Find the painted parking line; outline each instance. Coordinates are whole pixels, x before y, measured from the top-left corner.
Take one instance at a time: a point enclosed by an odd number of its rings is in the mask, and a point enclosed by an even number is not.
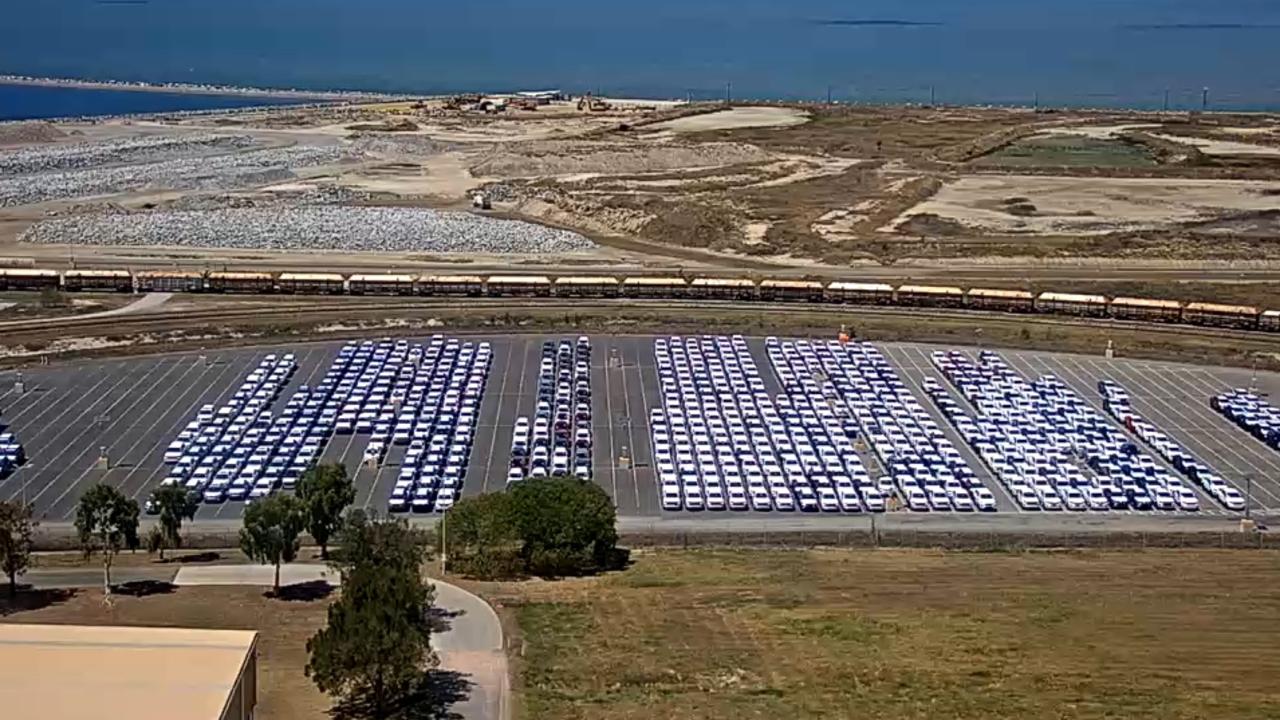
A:
[[[181,369],[177,382],[182,382],[193,368],[191,364],[174,361],[162,376],[158,378],[118,413],[113,412],[114,406],[108,409],[109,416],[113,418],[105,428],[96,422],[84,430],[67,444],[72,448],[87,432],[96,431],[91,439],[95,441],[89,443],[68,461],[65,457],[71,450],[59,457],[58,463],[63,469],[46,484],[45,491],[61,484],[64,473],[73,473],[81,465],[81,461],[99,440],[107,443],[102,446],[106,449],[108,461],[113,455],[111,445],[107,438],[120,437],[120,421],[128,417],[134,423],[139,415],[132,412],[142,403],[145,408],[152,407],[156,401],[162,402],[176,383],[166,384],[174,372]],[[74,491],[80,488],[81,484],[94,468],[92,462],[82,469],[68,485],[49,503],[50,511],[55,513],[61,501]],[[152,397],[159,390],[159,398]],[[37,501],[41,495],[37,495],[32,501]]]
[[[507,404],[506,387],[511,374],[512,357],[515,353],[515,342],[506,344],[501,372],[501,380],[498,388],[496,406],[497,410],[492,427],[488,428],[489,438],[489,447],[484,459],[483,469],[480,474],[481,492],[488,492],[490,477],[494,456],[497,449],[498,430],[506,423],[502,423],[502,411]],[[492,377],[486,383],[486,395],[491,389]]]
[[[90,389],[90,394],[80,397],[71,398],[65,409],[56,416],[37,434],[29,439],[24,439],[24,444],[30,448],[27,452],[40,464],[35,466],[24,466],[23,470],[33,470],[37,467],[58,467],[57,463],[59,455],[46,453],[52,442],[83,419],[85,415],[109,398],[115,390],[131,378],[131,373],[120,373],[114,382],[104,390],[95,394]],[[31,472],[26,475],[26,481],[8,495],[7,499],[12,499],[21,494],[24,499],[31,500],[28,496],[31,483],[42,474]],[[66,415],[82,405],[80,401],[91,397],[92,401],[79,412],[66,421],[62,420]],[[142,375],[148,375],[163,362],[154,360],[144,366],[146,370]],[[103,381],[109,379],[111,375],[104,375]],[[43,494],[43,489],[37,493],[36,498]]]
[[[1212,422],[1216,413],[1195,403],[1182,402],[1176,407],[1166,400],[1168,396],[1151,387],[1143,376],[1152,377],[1151,373],[1132,373],[1121,366],[1113,366],[1112,371],[1122,384],[1128,383],[1143,390],[1131,392],[1135,408],[1190,451],[1203,457],[1216,457],[1218,461],[1218,473],[1229,478],[1233,485],[1239,485],[1245,474],[1254,474],[1264,479],[1280,468],[1280,464],[1264,456],[1255,455],[1248,444],[1227,442],[1212,442],[1212,434],[1220,430],[1225,432],[1228,428],[1210,430],[1204,427],[1197,432],[1187,432],[1187,426]],[[1255,482],[1253,488],[1255,495],[1264,495],[1272,505],[1280,502],[1280,498],[1271,484]],[[1231,473],[1222,471],[1229,466]]]

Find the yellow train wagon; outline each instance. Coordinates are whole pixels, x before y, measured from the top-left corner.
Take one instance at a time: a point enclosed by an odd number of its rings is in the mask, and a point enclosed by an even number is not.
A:
[[[746,278],[696,278],[691,282],[689,290],[691,297],[706,299],[729,300],[752,300],[758,298],[757,286],[753,280]]]
[[[604,276],[566,276],[554,278],[553,287],[555,297],[612,298],[619,297],[620,282],[616,277]]]
[[[356,295],[404,296],[413,294],[416,279],[414,275],[406,274],[354,274],[348,280],[349,293]]]
[[[1110,306],[1110,314],[1114,319],[1161,322],[1177,322],[1181,320],[1183,305],[1180,301],[1144,298],[1124,297],[1117,297],[1112,300]]]
[[[897,288],[895,295],[897,303],[902,305],[924,307],[960,308],[964,305],[965,293],[960,287],[917,285],[904,285]]]
[[[323,295],[344,294],[346,278],[342,275],[335,273],[302,273],[286,272],[279,275],[277,286],[280,292],[290,294]]]
[[[511,276],[490,276],[485,285],[486,295],[493,297],[550,297],[552,293],[552,283],[549,277],[543,276],[509,275]]]
[[[55,270],[26,268],[0,268],[0,290],[18,290],[35,291],[49,289],[56,289],[60,286],[61,280],[59,273]]]
[[[157,271],[143,271],[136,273],[134,279],[137,292],[202,292],[205,288],[205,278],[203,273],[193,271],[159,270]]]
[[[1191,302],[1185,307],[1183,313],[1183,321],[1191,324],[1220,327],[1244,329],[1253,329],[1259,326],[1261,312],[1257,307],[1201,302]]]
[[[820,282],[805,280],[764,279],[759,286],[759,295],[762,300],[775,301],[819,302],[823,300],[824,288]]]
[[[63,275],[63,287],[68,291],[112,292],[134,292],[133,274],[126,270],[68,270]]]
[[[416,286],[416,291],[419,295],[432,296],[459,296],[478,297],[484,294],[484,279],[477,275],[424,275],[419,277]]]
[[[629,298],[651,298],[680,299],[688,297],[689,283],[684,277],[627,277],[622,280],[620,290],[622,297]]]
[[[966,293],[966,303],[968,307],[975,309],[1011,312],[1034,312],[1035,297],[1030,291],[1001,289],[973,288]]]
[[[1053,292],[1046,291],[1037,296],[1035,307],[1037,311],[1042,313],[1061,314],[1089,317],[1105,317],[1108,312],[1108,298],[1100,295]]]
[[[886,283],[872,283],[837,281],[829,284],[826,289],[825,294],[826,301],[854,304],[887,305],[892,304],[894,300],[894,287]]]
[[[275,276],[270,273],[251,272],[215,271],[208,274],[207,287],[212,292],[250,294],[270,294],[276,292]]]

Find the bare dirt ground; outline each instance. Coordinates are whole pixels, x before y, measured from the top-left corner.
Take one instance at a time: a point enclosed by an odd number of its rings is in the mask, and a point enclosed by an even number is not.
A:
[[[0,257],[58,262],[81,252],[99,262],[218,267],[261,261],[272,267],[601,267],[666,269],[712,267],[823,273],[883,271],[951,262],[979,271],[997,265],[1050,271],[1054,262],[1164,263],[1172,259],[1192,275],[1207,260],[1232,262],[1280,260],[1271,239],[1280,227],[1280,121],[1269,115],[1055,112],[984,108],[693,105],[612,99],[602,111],[585,111],[576,100],[491,114],[467,109],[465,102],[442,99],[323,108],[240,111],[208,116],[38,126],[8,133],[32,146],[169,134],[230,133],[250,136],[261,148],[340,148],[345,160],[218,182],[231,185],[175,189],[152,185],[120,193],[0,209]],[[573,255],[450,253],[279,254],[207,249],[34,246],[17,242],[25,231],[48,214],[158,211],[310,203],[466,210],[475,192],[487,192],[496,215],[576,230],[597,243],[597,249]]]

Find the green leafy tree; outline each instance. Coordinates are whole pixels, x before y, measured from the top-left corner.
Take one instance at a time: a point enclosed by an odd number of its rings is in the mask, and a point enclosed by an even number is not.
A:
[[[584,573],[613,566],[617,554],[616,509],[612,501],[602,488],[594,483],[570,477],[554,477],[521,482],[511,490],[515,521],[522,543],[521,553],[529,572],[555,576]]]
[[[193,520],[199,506],[199,499],[178,484],[159,488],[152,494],[152,500],[159,508],[157,527],[160,531],[160,541],[158,547],[160,558],[164,560],[164,552],[166,548],[180,549],[182,543],[181,532],[184,521]],[[148,539],[148,545],[153,544]]]
[[[306,521],[306,529],[321,548],[321,559],[328,559],[328,541],[341,525],[343,513],[355,500],[356,490],[343,465],[339,463],[315,465],[304,472],[297,485],[297,496],[303,503]]]
[[[342,597],[329,607],[326,627],[317,632],[307,643],[309,658],[306,673],[322,691],[338,698],[337,714],[367,717],[376,720],[395,717],[414,704],[425,673],[439,662],[430,645],[433,590],[420,573],[426,545],[425,535],[401,520],[372,517],[361,513],[353,513],[340,532],[341,551],[333,563],[342,576]]]
[[[139,546],[139,507],[136,501],[126,496],[117,488],[101,483],[92,487],[82,495],[77,506],[75,524],[81,545],[86,557],[90,557],[96,552],[102,553],[104,574],[104,593],[111,594],[111,569],[115,556],[123,549],[136,550]]]
[[[23,574],[30,566],[34,530],[39,524],[33,520],[33,506],[16,500],[0,501],[0,567],[8,578],[10,597],[16,596],[17,577]]]
[[[274,565],[273,593],[278,595],[280,586],[280,568],[283,563],[291,562],[296,558],[300,543],[299,537],[303,529],[305,519],[302,504],[298,499],[290,495],[276,494],[253,503],[246,508],[239,540],[242,551],[251,558],[261,563]]]
[[[516,575],[523,571],[524,565],[521,555],[522,544],[516,521],[516,507],[511,493],[490,493],[461,498],[448,513],[446,520],[439,525],[441,546],[449,553],[449,565],[465,575],[482,578],[498,578]]]

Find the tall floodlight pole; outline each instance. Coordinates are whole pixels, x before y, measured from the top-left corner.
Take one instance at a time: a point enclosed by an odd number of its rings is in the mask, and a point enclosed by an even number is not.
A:
[[[1209,89],[1207,86],[1202,89],[1202,111],[1207,111],[1208,104],[1209,100]]]

